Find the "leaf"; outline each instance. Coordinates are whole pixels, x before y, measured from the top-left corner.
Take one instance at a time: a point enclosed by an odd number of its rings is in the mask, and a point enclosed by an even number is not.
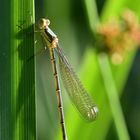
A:
[[[1,12],[3,16],[1,32],[3,32],[4,36],[1,34],[3,38],[0,43],[2,47],[0,47],[1,51],[0,62],[2,66],[0,70],[1,71],[0,82],[0,123],[0,139],[5,140],[17,140],[28,139],[32,140],[36,139],[36,126],[35,121],[36,123],[35,110],[35,78],[34,63],[34,59],[28,61],[29,57],[31,57],[34,53],[34,26],[33,28],[34,20],[34,1],[23,0],[19,1],[20,0],[14,0],[10,2],[6,0],[7,1],[3,1]]]

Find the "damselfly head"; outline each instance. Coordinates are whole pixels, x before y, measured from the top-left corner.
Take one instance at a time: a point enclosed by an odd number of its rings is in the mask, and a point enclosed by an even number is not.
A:
[[[50,23],[50,20],[43,18],[41,18],[38,23],[39,30],[40,29],[47,29]]]

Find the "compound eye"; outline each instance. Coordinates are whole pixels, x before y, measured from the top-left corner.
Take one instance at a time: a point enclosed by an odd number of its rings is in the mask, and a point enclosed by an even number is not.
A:
[[[50,20],[43,18],[41,18],[38,23],[39,30],[40,29],[44,29],[48,28],[49,24],[50,24]]]

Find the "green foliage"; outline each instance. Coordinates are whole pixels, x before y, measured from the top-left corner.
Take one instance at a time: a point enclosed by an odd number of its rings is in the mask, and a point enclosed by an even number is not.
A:
[[[41,17],[45,17],[49,18],[51,22],[50,26],[57,35],[65,53],[68,57],[73,67],[79,72],[79,76],[83,84],[89,93],[93,98],[99,109],[99,114],[97,120],[92,123],[88,123],[83,120],[70,102],[66,93],[62,85],[65,119],[68,139],[73,140],[99,140],[112,139],[126,140],[133,139],[131,129],[136,130],[133,133],[135,139],[140,137],[137,130],[134,128],[139,128],[138,125],[131,128],[129,123],[126,119],[127,114],[124,107],[124,111],[120,102],[124,89],[127,85],[127,80],[138,49],[135,49],[127,54],[122,64],[118,65],[113,64],[108,54],[101,54],[96,51],[95,42],[96,28],[98,24],[107,22],[110,17],[119,17],[122,12],[127,8],[133,10],[138,17],[140,16],[139,1],[132,2],[131,0],[120,0],[114,1],[108,0],[104,1],[100,0],[91,0],[79,1],[71,0],[67,1],[63,0],[58,1],[52,0],[36,0],[36,14],[34,18],[34,1],[22,0],[14,0],[10,2],[7,0],[0,3],[1,15],[5,18],[1,18],[1,24],[0,29],[1,33],[0,46],[0,62],[1,66],[0,85],[0,139],[5,140],[20,140],[24,139],[29,140],[36,140],[36,134],[40,140],[62,140],[62,134],[59,123],[56,98],[53,77],[48,52],[37,55],[36,60],[30,59],[34,52],[34,47],[42,46],[43,45],[38,38],[35,46],[35,41],[33,33],[34,29],[33,24],[36,17],[36,21]],[[35,100],[35,92],[37,92],[36,97],[36,103]],[[137,124],[137,119],[135,119],[135,124]],[[36,48],[37,52],[40,48]],[[35,81],[35,75],[36,77],[36,84]]]
[[[0,50],[1,53],[0,58],[1,70],[0,68],[1,73],[0,80],[0,140],[22,140],[24,139],[33,140],[36,138],[35,110],[35,92],[34,87],[35,83],[34,68],[34,59],[28,61],[29,57],[34,54],[34,34],[33,36],[34,28],[33,26],[34,22],[34,1],[22,0],[17,0],[9,1],[1,1],[1,24],[0,29],[1,33]]]

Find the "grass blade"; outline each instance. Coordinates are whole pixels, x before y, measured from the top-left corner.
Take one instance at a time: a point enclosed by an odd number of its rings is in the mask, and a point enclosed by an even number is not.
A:
[[[33,36],[34,28],[33,26],[34,22],[34,1],[22,0],[21,1],[17,0],[10,1],[6,0],[0,5],[4,8],[1,8],[1,12],[5,18],[2,21],[2,25],[1,32],[5,34],[2,41],[0,43],[2,47],[0,48],[3,55],[0,56],[0,63],[3,65],[1,69],[0,86],[0,100],[1,98],[0,105],[0,139],[5,140],[17,140],[28,139],[32,140],[36,139],[35,111],[35,91],[34,87],[35,83],[34,70],[34,59],[27,61],[29,57],[34,54],[34,34]]]

